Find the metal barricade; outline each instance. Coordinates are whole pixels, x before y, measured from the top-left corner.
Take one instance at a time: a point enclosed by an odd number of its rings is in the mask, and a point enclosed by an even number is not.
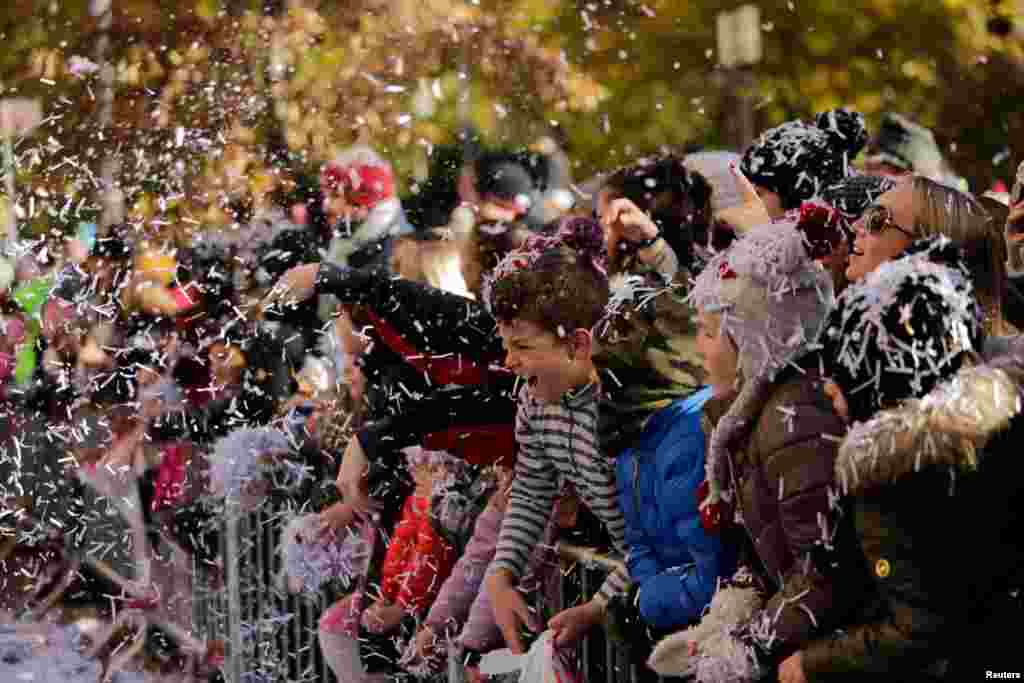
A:
[[[338,596],[328,589],[312,594],[291,595],[277,582],[283,565],[278,550],[282,532],[291,513],[289,507],[265,504],[255,511],[239,514],[228,513],[220,531],[220,552],[223,574],[217,569],[196,565],[196,590],[193,619],[196,631],[204,637],[224,641],[227,651],[223,671],[226,683],[337,683],[320,653],[317,632],[319,616]]]
[[[276,584],[282,563],[277,551],[288,511],[266,505],[248,514],[230,515],[221,528],[220,551],[224,569],[223,578],[196,563],[196,589],[193,618],[196,634],[203,638],[223,640],[228,646],[224,671],[226,683],[337,683],[318,649],[317,623],[320,613],[339,597],[326,590],[314,595],[289,595]],[[612,641],[604,629],[595,629],[580,643],[580,679],[586,683],[659,683],[670,680],[658,677],[637,665],[628,645]],[[588,548],[561,543],[556,547],[563,562],[561,597],[574,596],[581,601],[591,599],[609,571],[622,566],[621,562]],[[213,575],[212,582],[201,579]]]
[[[585,683],[661,683],[676,680],[660,677],[638,664],[628,643],[619,643],[610,638],[606,629],[593,629],[583,640],[580,646],[580,678]],[[565,566],[563,573],[563,597],[574,593],[566,584],[578,584],[578,597],[581,602],[589,599],[597,592],[608,573],[617,569],[624,569],[624,564],[619,560],[600,553],[596,549],[563,543],[559,543],[556,548]]]

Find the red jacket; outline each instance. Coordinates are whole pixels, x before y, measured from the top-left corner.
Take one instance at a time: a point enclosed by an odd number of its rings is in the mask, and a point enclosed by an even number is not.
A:
[[[436,533],[430,522],[430,498],[414,495],[407,497],[402,510],[402,515],[395,528],[385,556],[381,574],[381,596],[389,602],[399,604],[408,612],[423,614],[430,606],[453,567],[456,558],[454,549]]]

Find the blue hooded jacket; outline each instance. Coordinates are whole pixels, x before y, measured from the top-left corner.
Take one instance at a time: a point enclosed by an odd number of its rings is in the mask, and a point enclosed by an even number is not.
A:
[[[617,486],[620,505],[626,522],[627,564],[632,579],[640,590],[638,599],[641,615],[648,624],[659,629],[675,628],[695,621],[710,601],[720,577],[729,577],[735,569],[735,551],[726,547],[719,535],[707,533],[702,525],[698,508],[698,489],[705,479],[705,437],[701,423],[703,406],[712,395],[711,387],[707,387],[687,397],[673,402],[652,416],[634,445],[624,450],[617,460]]]

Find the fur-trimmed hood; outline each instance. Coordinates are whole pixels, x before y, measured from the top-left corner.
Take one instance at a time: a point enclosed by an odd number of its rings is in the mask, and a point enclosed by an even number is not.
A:
[[[1008,428],[1012,419],[1021,413],[1024,390],[1024,358],[1006,355],[987,364],[963,369],[948,381],[938,386],[923,398],[905,402],[900,407],[883,411],[867,422],[856,424],[844,437],[835,465],[836,479],[844,493],[856,495],[894,483],[926,467],[948,467],[958,471],[974,471],[987,454],[984,448],[995,435]]]

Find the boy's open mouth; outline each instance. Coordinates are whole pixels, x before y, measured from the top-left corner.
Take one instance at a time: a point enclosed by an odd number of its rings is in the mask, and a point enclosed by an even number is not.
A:
[[[527,379],[527,383],[529,388],[531,388],[531,389],[535,387],[538,381],[538,377],[534,375],[535,376],[529,376]]]

